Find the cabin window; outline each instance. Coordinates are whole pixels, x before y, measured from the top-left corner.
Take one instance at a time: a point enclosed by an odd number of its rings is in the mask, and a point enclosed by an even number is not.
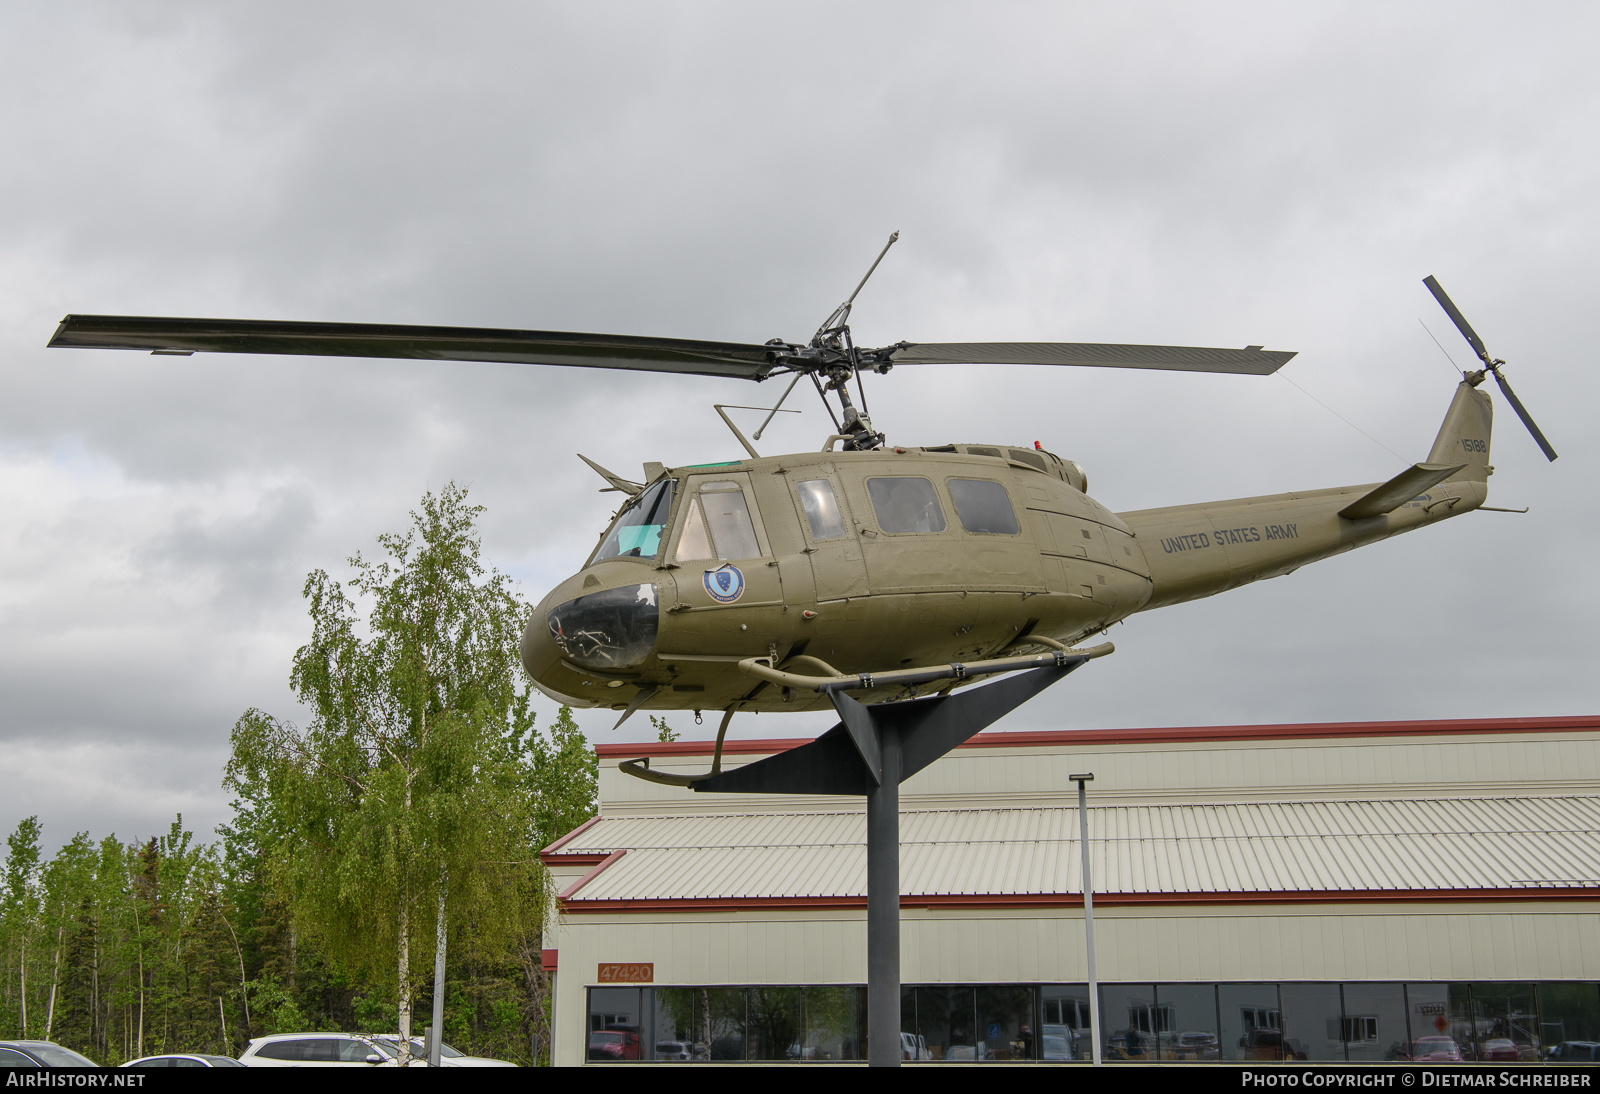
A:
[[[673,561],[678,563],[706,559],[744,559],[760,557],[761,551],[745,495],[738,482],[714,481],[700,485],[697,498],[691,499]]]
[[[867,479],[868,492],[874,508],[880,528],[887,533],[895,534],[943,532],[947,526],[933,485],[928,479],[917,477],[892,477]]]
[[[644,491],[625,505],[594,557],[594,562],[614,557],[655,557],[659,549],[661,536],[666,524],[671,507],[676,480],[665,479]]]
[[[963,528],[969,533],[1014,535],[1019,534],[1020,528],[1006,490],[1000,483],[987,480],[951,479],[947,485]]]
[[[797,484],[803,508],[814,540],[838,537],[846,534],[841,514],[830,482],[825,479],[803,481]]]

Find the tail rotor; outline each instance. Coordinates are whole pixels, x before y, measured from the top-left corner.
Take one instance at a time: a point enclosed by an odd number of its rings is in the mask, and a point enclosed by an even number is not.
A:
[[[1478,383],[1486,372],[1492,374],[1505,397],[1550,462],[1557,459],[1557,454],[1508,383],[1500,369],[1505,363],[1502,359],[1492,358],[1481,339],[1434,277],[1430,275],[1424,279],[1424,283],[1484,364],[1484,372],[1476,373]]]

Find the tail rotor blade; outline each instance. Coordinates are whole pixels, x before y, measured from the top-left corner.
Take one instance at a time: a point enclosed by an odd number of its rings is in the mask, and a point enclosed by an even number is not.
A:
[[[1424,279],[1424,283],[1481,359],[1488,363],[1490,358],[1483,342],[1434,277],[1430,275]]]
[[[1552,462],[1559,457],[1498,369],[1494,369],[1493,373],[1502,392],[1545,455]]]

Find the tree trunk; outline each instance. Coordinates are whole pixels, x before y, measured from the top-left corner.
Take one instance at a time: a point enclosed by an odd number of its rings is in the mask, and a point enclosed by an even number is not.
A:
[[[251,1025],[248,1002],[248,994],[246,984],[246,971],[242,956],[242,949],[239,944],[236,933],[225,915],[221,915],[219,910],[219,916],[229,931],[232,940],[235,947],[239,965],[239,971],[241,982],[241,999],[243,1007],[245,1023],[245,1041],[250,1040]]]
[[[53,1025],[53,1015],[59,981],[60,968],[62,953],[62,941],[65,927],[58,927],[58,934],[56,952],[51,986],[47,1008],[47,1018],[45,1032],[45,1039],[49,1041]]]
[[[436,925],[436,954],[434,974],[434,990],[432,1008],[432,1033],[428,1045],[428,1062],[430,1067],[440,1067],[445,983],[447,930],[446,909],[449,882],[447,869],[441,864]]]
[[[411,990],[409,976],[409,912],[405,880],[403,874],[399,889],[398,926],[398,988],[399,1066],[407,1066],[410,1061],[409,1041],[411,1034]],[[411,808],[411,777],[409,773],[406,781],[403,817],[409,821]],[[406,868],[402,862],[402,872]]]

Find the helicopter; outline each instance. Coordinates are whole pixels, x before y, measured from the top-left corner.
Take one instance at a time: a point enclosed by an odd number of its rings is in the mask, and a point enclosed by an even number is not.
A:
[[[625,718],[642,710],[723,711],[719,742],[735,712],[822,711],[842,692],[865,706],[939,695],[1013,671],[1104,656],[1112,645],[1078,646],[1136,613],[1214,595],[1486,506],[1493,404],[1481,386],[1490,374],[1549,460],[1557,455],[1508,384],[1501,366],[1433,277],[1424,281],[1484,365],[1461,377],[1427,457],[1385,482],[1117,513],[1092,498],[1084,468],[1034,442],[891,446],[869,417],[863,376],[921,364],[1015,364],[1136,368],[1269,376],[1296,355],[1290,351],[1077,343],[898,343],[873,349],[854,344],[848,323],[855,299],[896,239],[895,232],[853,292],[804,344],[775,338],[762,344],[541,331],[398,325],[67,315],[49,342],[50,347],[137,349],[164,356],[211,352],[513,362],[651,371],[758,381],[789,376],[791,380],[763,423],[755,440],[804,378],[827,407],[833,430],[818,451],[763,457],[718,404],[716,408],[750,458],[678,468],[647,462],[639,480],[627,479],[579,455],[624,501],[581,568],[542,598],[525,627],[520,654],[531,680],[546,696],[575,707],[609,707]]]

